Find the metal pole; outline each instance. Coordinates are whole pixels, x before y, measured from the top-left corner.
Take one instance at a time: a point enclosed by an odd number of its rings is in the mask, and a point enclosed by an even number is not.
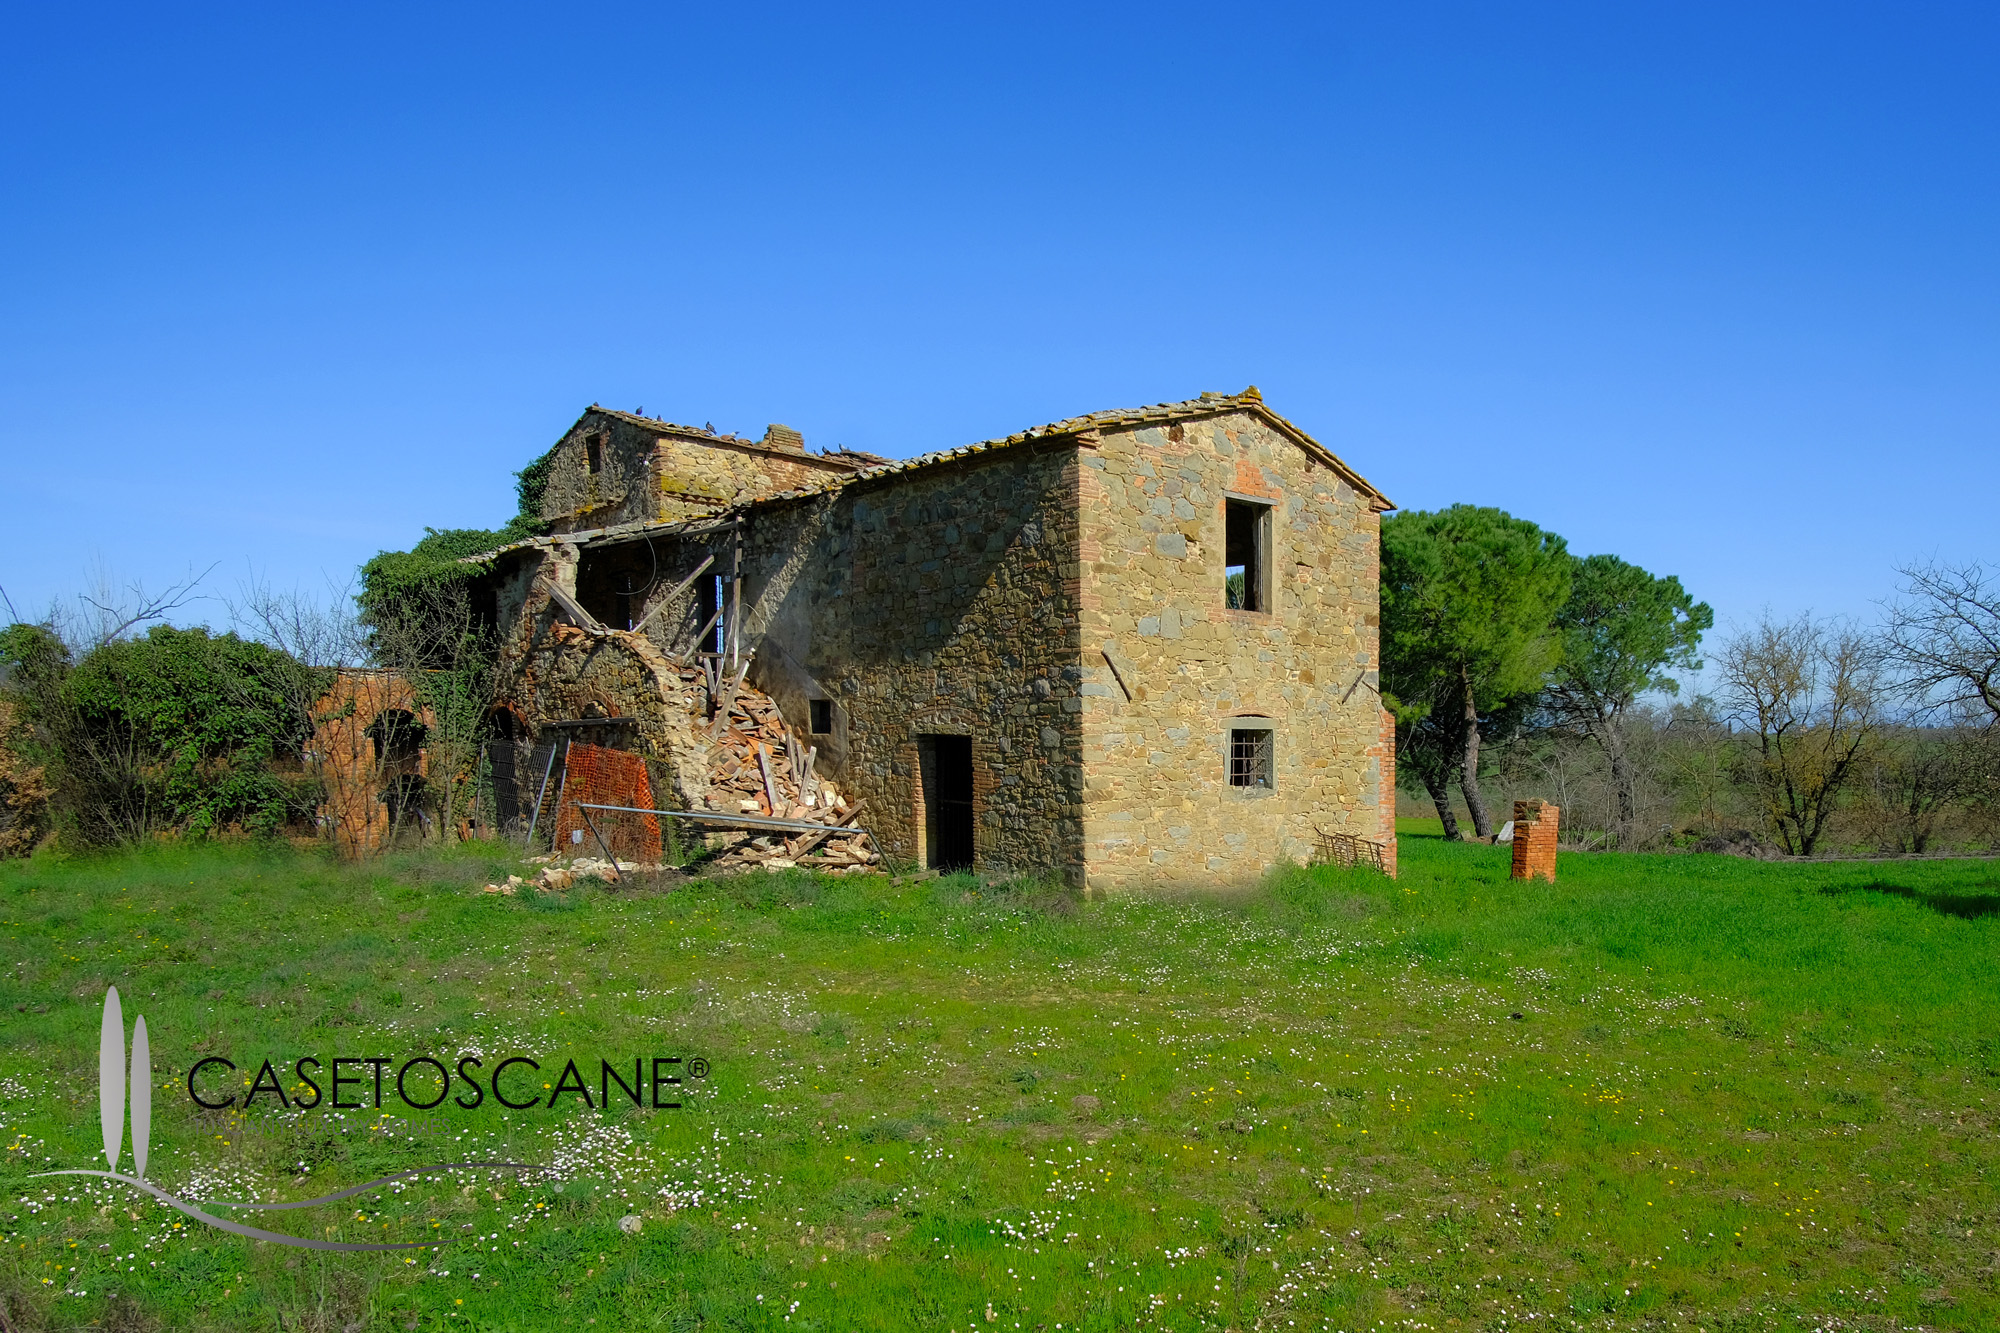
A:
[[[555,839],[560,830],[560,806],[566,786],[567,774],[567,762],[572,742],[566,739],[563,750],[563,777],[558,782],[557,799],[555,804],[554,823],[552,830],[552,854],[560,854]]]
[[[662,810],[619,806],[592,803],[587,806],[590,810],[645,814],[728,827],[777,830],[792,832],[808,832],[828,830],[837,833],[845,831],[868,833],[867,827],[853,821],[859,805],[838,823],[832,824],[821,822],[746,815],[730,815],[713,812]]]
[[[590,816],[589,810],[580,803],[580,813],[612,868],[614,881],[623,880],[616,858],[606,843]]]
[[[555,749],[551,742],[549,756],[545,768],[544,776],[539,787],[537,800],[527,835],[528,845],[532,847],[534,835],[555,761]]]
[[[730,661],[733,669],[737,664],[740,654],[740,626],[742,555],[742,526],[740,518],[734,536],[731,581],[731,602],[728,628]]]

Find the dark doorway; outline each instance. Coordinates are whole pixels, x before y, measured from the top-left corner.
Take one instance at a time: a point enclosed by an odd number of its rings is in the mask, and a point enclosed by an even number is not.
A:
[[[974,860],[973,776],[971,738],[957,735],[923,735],[918,738],[925,814],[926,868],[948,871],[972,868]]]
[[[518,767],[520,741],[522,729],[520,720],[511,709],[501,707],[493,710],[488,717],[489,738],[486,749],[493,802],[493,822],[500,831],[511,833],[519,820],[520,802]]]
[[[580,555],[576,578],[576,601],[605,627],[625,631],[643,614],[645,603],[660,581],[660,571],[651,544],[637,543],[585,547]]]

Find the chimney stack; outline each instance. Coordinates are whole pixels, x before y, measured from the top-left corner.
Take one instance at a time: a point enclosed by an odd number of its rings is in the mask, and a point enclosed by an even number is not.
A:
[[[768,447],[804,453],[804,441],[801,433],[785,425],[773,423],[767,426],[767,432],[762,442]]]

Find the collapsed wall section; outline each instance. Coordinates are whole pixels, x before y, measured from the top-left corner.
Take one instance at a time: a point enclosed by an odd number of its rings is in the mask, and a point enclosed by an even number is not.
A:
[[[525,753],[542,753],[543,768],[523,762],[524,783],[539,779],[551,748],[566,738],[603,739],[597,735],[563,730],[575,723],[600,719],[634,751],[658,765],[660,784],[651,794],[676,806],[700,805],[707,793],[707,746],[691,718],[692,703],[678,667],[647,634],[605,628],[587,629],[572,622],[560,605],[557,594],[574,601],[580,553],[575,545],[561,543],[512,553],[488,576],[501,646],[501,698]],[[530,804],[538,793],[524,787],[521,800]],[[610,719],[624,719],[615,729],[608,726]]]

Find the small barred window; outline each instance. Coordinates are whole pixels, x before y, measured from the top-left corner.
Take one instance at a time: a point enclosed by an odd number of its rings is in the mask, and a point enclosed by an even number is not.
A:
[[[1269,789],[1273,787],[1272,732],[1269,728],[1237,728],[1230,731],[1229,783],[1236,787]]]

